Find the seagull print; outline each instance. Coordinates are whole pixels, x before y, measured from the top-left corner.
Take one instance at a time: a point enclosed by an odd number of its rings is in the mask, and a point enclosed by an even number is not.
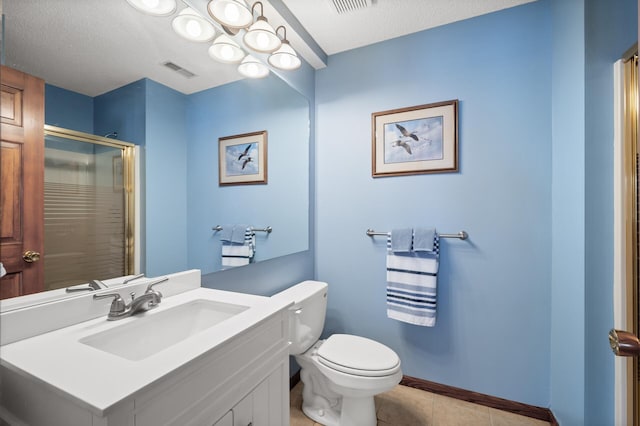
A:
[[[245,149],[243,153],[239,155],[238,160],[239,162],[243,157],[247,156],[251,148],[252,144],[249,144]],[[244,165],[246,165],[246,161],[243,165],[243,169],[244,169]]]
[[[397,129],[401,132],[402,136],[407,137],[409,137],[417,141],[419,140],[418,136],[414,133],[416,133],[416,131],[409,133],[406,129],[406,128],[401,125],[396,123],[395,126],[396,124]]]
[[[412,153],[411,148],[407,142],[403,142],[402,140],[395,140],[397,141],[393,141],[391,145],[393,147],[400,146],[404,148],[411,156]]]
[[[251,157],[246,157],[246,158],[243,163],[242,166],[242,170],[244,170],[246,165],[250,162],[252,162],[253,161]]]

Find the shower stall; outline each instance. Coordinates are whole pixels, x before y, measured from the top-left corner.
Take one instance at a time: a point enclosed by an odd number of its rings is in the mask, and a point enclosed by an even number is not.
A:
[[[45,291],[88,282],[94,279],[105,279],[134,273],[134,145],[114,139],[112,134],[102,137],[52,126],[45,126],[44,239],[44,259]]]

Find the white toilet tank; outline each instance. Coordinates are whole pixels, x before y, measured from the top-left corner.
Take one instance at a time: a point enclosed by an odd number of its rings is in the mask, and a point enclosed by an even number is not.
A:
[[[302,354],[314,344],[319,338],[322,332],[325,320],[327,301],[327,295],[328,285],[323,282],[309,280],[299,283],[271,297],[287,300],[295,302],[293,306],[289,308],[289,326],[290,354],[295,355]]]

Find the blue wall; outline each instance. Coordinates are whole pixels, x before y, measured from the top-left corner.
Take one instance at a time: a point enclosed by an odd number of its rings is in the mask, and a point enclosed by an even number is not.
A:
[[[186,121],[187,96],[151,80],[145,80],[146,86],[145,99],[145,201],[146,249],[145,254],[147,275],[156,276],[187,269],[187,153],[188,143]]]
[[[118,133],[118,139],[140,145],[144,146],[145,142],[145,112],[146,106],[145,102],[146,80],[142,79],[101,95],[94,98],[94,128],[95,134],[103,136],[114,131]]]
[[[449,25],[329,57],[328,67],[316,73],[317,277],[329,283],[328,317],[325,333],[345,332],[363,335],[387,344],[399,354],[406,375],[545,407],[549,406],[549,360],[551,252],[551,92],[550,17],[548,3],[542,1]],[[371,112],[459,98],[460,171],[456,173],[380,178],[371,178]],[[385,239],[364,236],[367,228],[385,231],[404,226],[435,226],[441,232],[469,231],[470,241],[443,240],[439,278],[437,326],[432,329],[387,319],[385,303]]]
[[[584,106],[585,90],[584,7],[582,1],[552,3],[553,40],[552,69],[553,161],[552,256],[552,294],[551,299],[552,315],[550,381],[550,404],[554,414],[561,423],[566,425],[579,424],[584,418],[584,358],[585,326],[584,322],[585,302],[584,278],[585,274],[584,233],[584,178],[585,174],[584,149],[584,135],[585,127]],[[574,351],[567,348],[579,348]]]
[[[94,133],[94,101],[91,97],[67,90],[59,87],[45,84],[45,124],[92,134]]]

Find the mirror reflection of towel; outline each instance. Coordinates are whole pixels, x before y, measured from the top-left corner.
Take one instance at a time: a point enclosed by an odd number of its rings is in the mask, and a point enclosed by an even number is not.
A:
[[[413,232],[412,228],[403,228],[401,229],[393,229],[390,236],[391,242],[391,251],[395,253],[407,252],[411,252]]]

